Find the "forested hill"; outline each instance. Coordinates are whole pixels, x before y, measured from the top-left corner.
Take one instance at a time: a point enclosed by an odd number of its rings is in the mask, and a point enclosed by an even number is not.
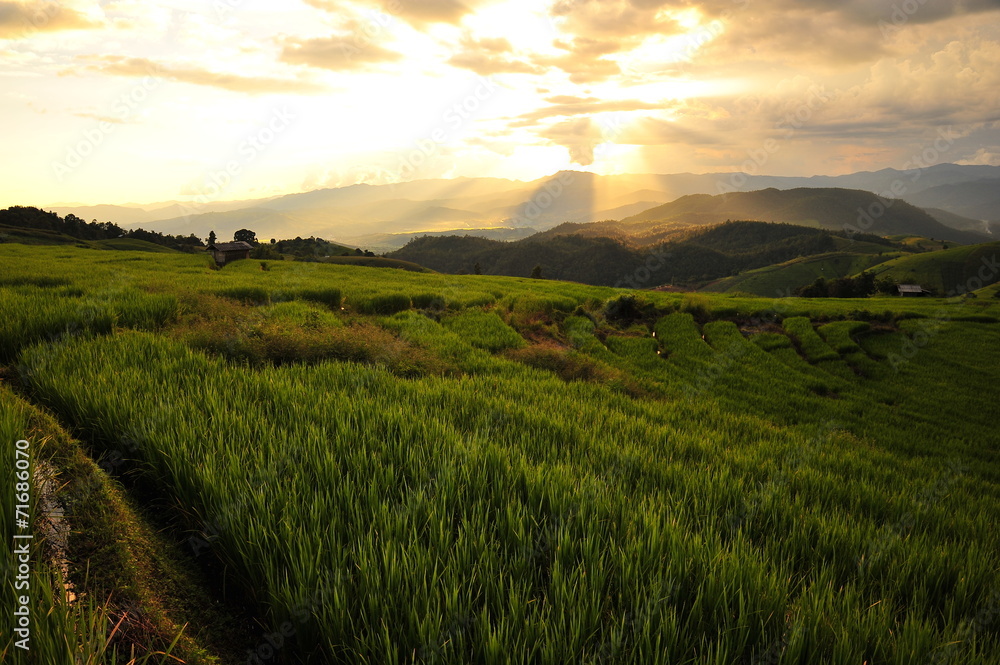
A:
[[[0,233],[18,242],[27,242],[33,244],[63,244],[74,240],[97,241],[124,239],[146,242],[172,249],[184,251],[197,251],[204,248],[204,242],[194,235],[186,236],[164,234],[139,228],[127,230],[111,222],[88,222],[72,214],[61,217],[55,213],[28,206],[12,206],[7,209],[0,210]]]
[[[575,281],[594,285],[644,287],[669,284],[686,285],[727,276],[743,270],[764,266],[798,257],[834,251],[836,234],[824,230],[784,224],[740,221],[727,223],[692,234],[682,240],[638,248],[612,238],[582,236],[555,230],[514,242],[502,242],[467,236],[420,237],[387,256],[417,263],[438,271],[450,273],[475,273],[477,267],[484,274],[528,277],[540,265],[542,278]]]
[[[865,232],[881,235],[909,234],[964,243],[978,243],[988,239],[988,235],[950,228],[935,219],[925,211],[899,199],[883,199],[868,191],[836,188],[799,188],[787,190],[770,189],[748,192],[734,192],[713,196],[702,194],[689,195],[621,220],[618,225],[627,235],[646,235],[665,224],[691,223],[696,224],[719,223],[727,219],[750,219],[808,225],[836,231]]]

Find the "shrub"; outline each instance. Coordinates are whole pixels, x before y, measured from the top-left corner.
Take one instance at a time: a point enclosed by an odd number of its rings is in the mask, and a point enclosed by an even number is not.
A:
[[[415,295],[411,298],[413,306],[418,309],[431,309],[440,310],[446,308],[446,301],[443,295],[433,293],[421,293]]]
[[[679,310],[681,312],[689,313],[697,319],[702,321],[708,318],[709,315],[710,301],[706,296],[698,294],[686,294],[682,299]],[[736,310],[733,310],[734,314]]]
[[[339,288],[329,288],[301,290],[298,294],[300,299],[320,303],[326,305],[332,309],[340,309],[342,300],[342,294]]]
[[[509,350],[504,354],[509,358],[533,367],[554,373],[565,381],[606,381],[612,378],[612,373],[600,364],[585,355],[559,348],[537,345],[524,348]]]
[[[642,316],[639,306],[637,296],[630,294],[626,294],[610,300],[605,304],[603,312],[604,318],[609,321],[632,321]]]
[[[355,310],[362,314],[379,315],[387,316],[410,309],[411,305],[410,297],[405,294],[397,293],[395,294],[383,294],[371,296],[357,301],[354,306]]]

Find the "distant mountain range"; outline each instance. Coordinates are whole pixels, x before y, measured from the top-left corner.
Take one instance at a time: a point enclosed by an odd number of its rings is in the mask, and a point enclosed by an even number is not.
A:
[[[417,263],[441,272],[490,274],[528,277],[538,265],[544,278],[575,281],[589,284],[643,289],[669,285],[690,288],[744,271],[794,259],[853,248],[859,253],[898,252],[902,245],[870,236],[859,236],[855,243],[843,236],[823,229],[764,222],[739,221],[695,230],[669,241],[641,247],[619,239],[575,233],[579,225],[567,224],[516,242],[503,242],[470,236],[421,237],[390,254],[390,258]]]
[[[872,193],[860,190],[836,188],[799,188],[786,190],[771,189],[716,195],[690,195],[621,220],[620,227],[631,234],[649,236],[664,225],[680,223],[715,224],[735,218],[796,224],[843,232],[850,236],[867,233],[883,236],[910,234],[965,243],[983,242],[988,236],[981,231],[958,230],[945,225],[923,210],[901,200],[882,199]],[[953,223],[966,223],[970,220],[950,218]]]
[[[988,220],[1000,226],[1000,178],[986,178],[980,180],[943,184],[914,193],[908,200],[917,206],[938,208],[957,215],[978,220]]]
[[[647,211],[688,196],[775,189],[822,188],[855,189],[887,195],[892,192],[914,205],[941,210],[937,221],[962,231],[990,230],[984,221],[1000,221],[1000,167],[942,164],[913,173],[891,169],[838,176],[789,177],[759,176],[736,173],[655,175],[633,174],[600,176],[588,173],[568,171],[530,182],[493,178],[459,178],[451,180],[423,180],[391,185],[355,185],[258,200],[187,204],[172,202],[142,206],[56,206],[48,208],[62,215],[72,213],[86,220],[110,221],[126,227],[140,226],[170,234],[206,236],[211,229],[224,239],[240,228],[251,228],[260,238],[321,237],[348,245],[384,250],[402,246],[417,233],[454,231],[476,235],[497,235],[500,230],[544,231],[566,222],[578,223],[641,218]],[[858,217],[857,211],[840,205],[837,220],[822,222],[826,227],[841,226]],[[730,217],[744,219],[757,216],[749,211],[726,211]],[[716,219],[718,210],[705,213]],[[905,232],[924,233],[916,228]]]

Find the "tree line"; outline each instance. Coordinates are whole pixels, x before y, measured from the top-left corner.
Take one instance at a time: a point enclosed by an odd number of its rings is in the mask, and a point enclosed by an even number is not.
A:
[[[204,242],[193,234],[186,236],[165,234],[140,228],[132,229],[125,229],[111,222],[86,221],[71,213],[64,218],[55,213],[28,206],[13,206],[0,211],[0,225],[23,229],[28,229],[53,232],[82,240],[107,240],[124,238],[144,241],[182,251],[194,252],[204,248]]]

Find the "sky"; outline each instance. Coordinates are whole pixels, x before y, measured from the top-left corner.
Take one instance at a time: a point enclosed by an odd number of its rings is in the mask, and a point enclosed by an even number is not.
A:
[[[604,174],[742,171],[774,175],[838,174],[885,168],[913,168],[941,162],[1000,165],[1000,0],[336,0],[0,0],[0,206],[249,199],[361,183],[381,184],[426,178],[491,177],[531,180],[570,168]]]

